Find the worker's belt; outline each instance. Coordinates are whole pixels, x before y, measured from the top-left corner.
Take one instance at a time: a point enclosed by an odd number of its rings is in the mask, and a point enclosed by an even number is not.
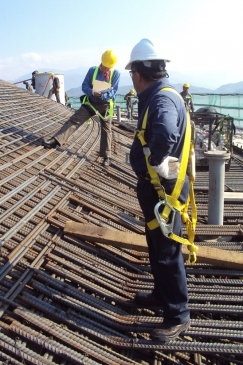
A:
[[[98,102],[94,103],[94,102],[91,104],[87,95],[82,95],[80,98],[81,103],[86,109],[86,110],[90,111],[90,109],[93,110],[94,114],[95,114],[101,119],[105,121],[106,121],[113,116],[113,108],[114,104],[112,99],[111,98],[109,103],[105,102]],[[99,104],[101,107],[101,105],[107,108],[106,111],[106,115],[108,111],[108,115],[103,116],[99,111],[98,108]]]
[[[136,175],[139,181],[140,180],[150,180],[150,176],[148,172],[144,172],[146,173],[136,173]]]

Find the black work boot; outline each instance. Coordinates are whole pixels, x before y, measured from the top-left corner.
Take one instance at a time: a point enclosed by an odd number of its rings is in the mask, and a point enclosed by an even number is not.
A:
[[[150,307],[161,306],[161,303],[154,297],[153,293],[137,292],[134,298],[135,303],[146,308]]]
[[[190,319],[189,321],[182,324],[177,325],[173,325],[165,323],[163,323],[152,331],[150,335],[151,339],[155,341],[159,341],[165,343],[176,339],[180,334],[181,333],[187,330],[190,326]]]
[[[106,167],[108,167],[110,165],[110,161],[108,157],[107,157],[105,158],[104,158],[103,162],[103,166]]]
[[[47,148],[56,148],[57,146],[61,146],[60,145],[55,138],[52,138],[48,140],[43,140],[42,145]]]

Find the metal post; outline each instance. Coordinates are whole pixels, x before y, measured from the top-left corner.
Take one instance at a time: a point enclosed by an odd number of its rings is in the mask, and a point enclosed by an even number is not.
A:
[[[217,151],[209,151],[204,153],[205,157],[209,159],[209,190],[208,213],[208,224],[217,225],[223,225],[224,205],[224,192],[225,170],[225,160],[230,159],[230,154],[225,151],[215,150]]]
[[[115,107],[117,108],[117,120],[120,124],[121,120],[121,110],[120,106]]]

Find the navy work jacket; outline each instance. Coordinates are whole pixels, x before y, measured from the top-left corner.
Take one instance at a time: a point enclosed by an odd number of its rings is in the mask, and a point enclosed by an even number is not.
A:
[[[114,70],[111,81],[112,90],[102,95],[102,97],[97,97],[93,96],[92,91],[92,81],[96,66],[92,66],[89,70],[82,84],[82,90],[84,94],[88,96],[91,102],[96,103],[105,102],[103,103],[108,103],[110,99],[116,100],[115,99],[116,97],[119,84],[120,76],[120,72],[116,70]],[[101,70],[99,68],[96,78],[96,80],[103,81],[107,82],[106,77],[104,73],[102,74]]]
[[[149,110],[146,130],[145,135],[145,139],[151,151],[151,166],[158,166],[168,155],[181,159],[181,155],[184,142],[184,138],[186,125],[186,108],[180,96],[170,91],[161,91],[162,88],[171,86],[170,85],[167,78],[164,78],[154,83],[140,94],[138,96],[138,120],[137,129],[141,129],[144,115],[147,108],[149,105]],[[138,138],[135,138],[132,145],[130,153],[130,162],[133,170],[137,173],[143,173],[147,172],[147,168],[142,146]]]

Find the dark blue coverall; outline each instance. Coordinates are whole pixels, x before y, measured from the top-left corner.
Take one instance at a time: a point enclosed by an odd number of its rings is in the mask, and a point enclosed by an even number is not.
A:
[[[146,140],[151,152],[151,165],[154,166],[158,165],[169,155],[180,159],[183,147],[186,124],[186,111],[184,103],[179,96],[169,91],[160,92],[161,88],[169,86],[168,79],[162,79],[157,81],[144,91],[138,95],[138,122],[137,129],[141,129],[144,113],[149,105],[149,111],[145,136]],[[146,237],[152,274],[154,278],[154,285],[153,294],[155,298],[161,302],[164,318],[163,322],[168,324],[175,325],[187,322],[190,318],[190,312],[188,306],[188,294],[184,261],[180,244],[164,236],[159,227],[153,230],[149,230],[146,225]],[[149,222],[155,218],[154,209],[159,200],[158,195],[153,186],[148,178],[147,168],[142,146],[140,140],[135,138],[132,145],[130,153],[130,160],[132,168],[138,177],[137,190],[137,196],[145,218],[145,222]],[[163,179],[162,183],[167,194],[171,193],[175,185],[176,179],[170,180]],[[178,235],[181,235],[181,218],[179,212],[176,212],[175,221],[173,232]],[[189,188],[187,177],[179,199],[183,204],[187,199]]]

